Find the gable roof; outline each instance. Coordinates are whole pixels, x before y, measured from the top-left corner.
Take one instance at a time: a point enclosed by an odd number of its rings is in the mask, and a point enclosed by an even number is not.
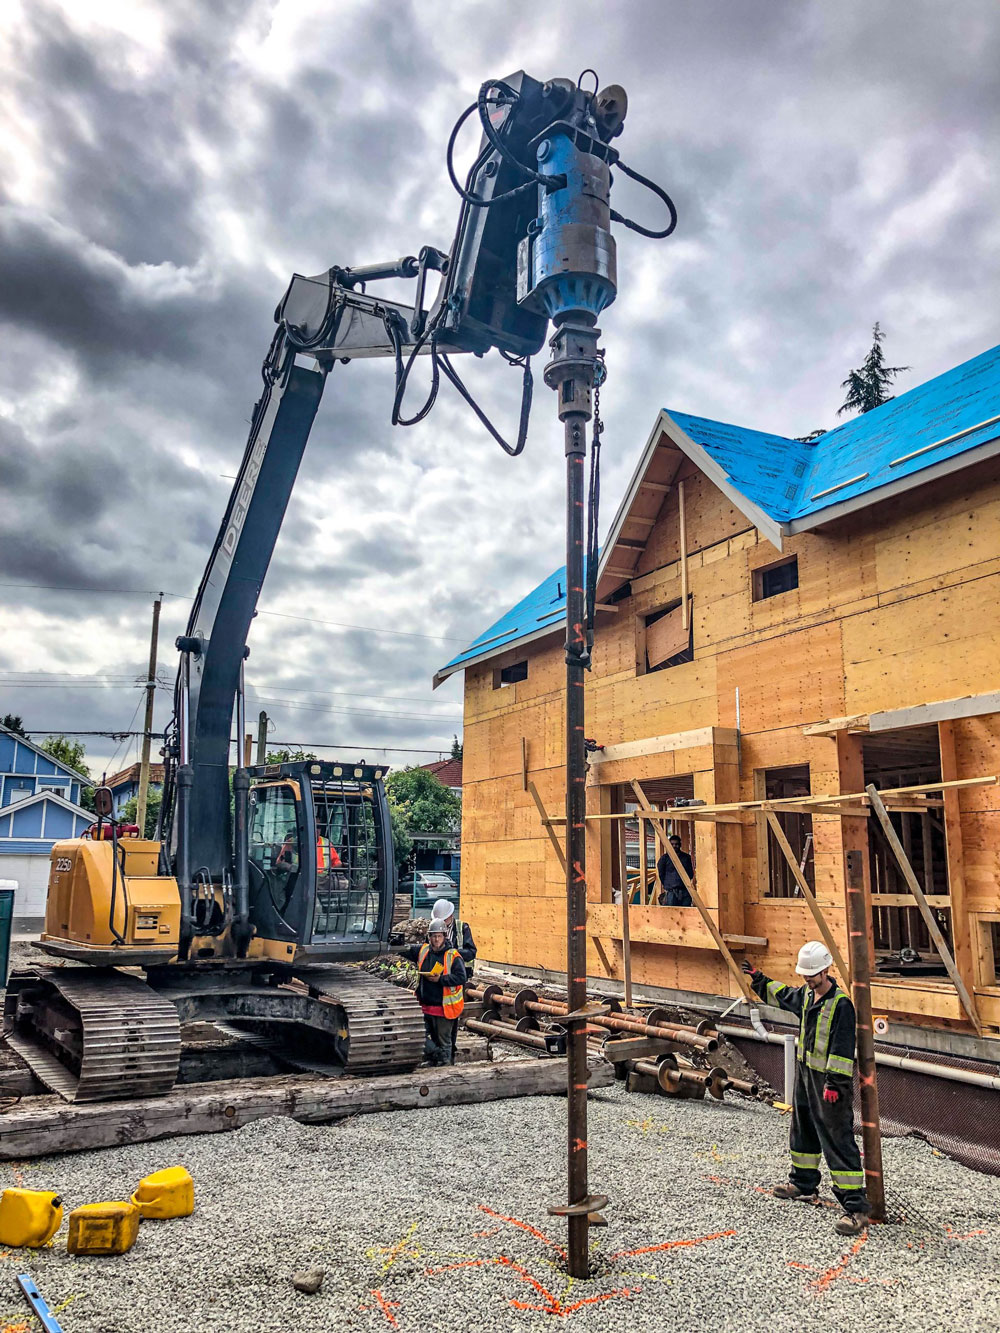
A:
[[[18,744],[26,747],[70,776],[88,785],[90,780],[85,774],[45,751],[41,745],[18,733],[0,725],[0,732],[8,736]]]
[[[419,766],[435,776],[446,786],[457,789],[462,787],[462,776],[463,762],[462,758],[449,757],[448,758]]]
[[[93,812],[85,809],[50,789],[45,789],[21,800],[0,808],[0,818],[15,811],[20,811],[46,801],[59,806],[69,811],[75,815],[85,817],[90,823],[97,819]]]
[[[1000,344],[970,360],[809,442],[665,409],[658,416],[604,544],[598,571],[598,602],[632,578],[645,540],[686,457],[691,460],[780,551],[783,538],[813,528],[1000,453]],[[564,610],[564,598],[552,598],[553,588],[565,589],[564,568],[554,572],[433,677],[435,687],[455,671],[487,659],[508,648],[531,642],[558,627],[554,614]],[[540,612],[550,605],[551,619]]]
[[[104,785],[114,790],[130,783],[139,781],[141,766],[140,762],[135,762],[125,769],[115,773],[105,781]],[[151,763],[149,767],[149,781],[151,785],[162,785],[164,778],[164,764]]]

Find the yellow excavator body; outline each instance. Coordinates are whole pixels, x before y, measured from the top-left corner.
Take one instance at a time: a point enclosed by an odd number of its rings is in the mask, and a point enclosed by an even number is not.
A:
[[[119,839],[119,868],[114,865],[114,844],[109,840],[99,841],[82,838],[62,841],[53,846],[42,945],[66,946],[58,952],[86,958],[88,951],[116,949],[141,950],[166,960],[177,953],[180,923],[180,899],[176,878],[157,874],[160,842],[146,839]]]

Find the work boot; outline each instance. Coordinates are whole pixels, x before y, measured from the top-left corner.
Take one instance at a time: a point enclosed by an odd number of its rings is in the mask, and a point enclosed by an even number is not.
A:
[[[783,1200],[793,1200],[814,1203],[818,1199],[815,1191],[806,1191],[799,1189],[793,1182],[789,1181],[775,1187],[772,1192],[774,1197]]]
[[[868,1224],[867,1214],[855,1212],[845,1212],[843,1216],[836,1222],[834,1228],[837,1233],[844,1236],[857,1236],[864,1232]]]

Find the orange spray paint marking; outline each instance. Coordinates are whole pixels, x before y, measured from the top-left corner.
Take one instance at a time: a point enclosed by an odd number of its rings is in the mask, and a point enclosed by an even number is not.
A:
[[[851,1260],[858,1254],[868,1237],[868,1232],[863,1232],[838,1262],[809,1283],[809,1288],[816,1292],[821,1292],[826,1290],[838,1279],[845,1276]]]
[[[485,1205],[479,1205],[479,1210],[499,1221],[504,1222],[526,1232],[561,1254],[566,1255],[563,1247],[532,1225],[513,1217],[503,1215]]]
[[[724,1231],[694,1238],[669,1241],[649,1246],[618,1252],[609,1257],[615,1259],[668,1250],[675,1248],[687,1247],[738,1234],[734,1229]]]
[[[949,1224],[944,1224],[945,1235],[952,1239],[961,1240],[966,1240],[974,1237],[989,1234],[984,1230],[976,1230],[965,1233],[958,1233],[953,1230]]]
[[[375,1298],[376,1307],[368,1306],[360,1306],[361,1311],[367,1311],[378,1308],[384,1316],[390,1327],[394,1329],[398,1328],[398,1322],[392,1311],[399,1308],[401,1303],[387,1300],[380,1290],[372,1290],[371,1295]]]
[[[575,1138],[571,1142],[570,1146],[572,1151],[576,1152],[585,1151],[588,1146],[588,1141],[579,1138]]]

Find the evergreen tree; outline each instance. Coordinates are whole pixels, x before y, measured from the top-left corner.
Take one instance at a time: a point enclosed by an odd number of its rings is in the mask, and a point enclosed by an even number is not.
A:
[[[894,395],[888,392],[896,375],[911,368],[907,366],[890,367],[885,365],[881,344],[885,338],[877,321],[873,329],[873,344],[862,366],[849,372],[848,378],[840,386],[847,390],[845,401],[838,410],[838,415],[855,410],[863,414],[892,399]]]
[[[453,743],[450,752],[450,758],[461,760],[463,757],[463,744],[459,742],[456,734],[453,738]]]
[[[23,728],[23,720],[21,716],[8,713],[4,715],[0,724],[7,730],[15,734],[26,738],[26,734]]]

